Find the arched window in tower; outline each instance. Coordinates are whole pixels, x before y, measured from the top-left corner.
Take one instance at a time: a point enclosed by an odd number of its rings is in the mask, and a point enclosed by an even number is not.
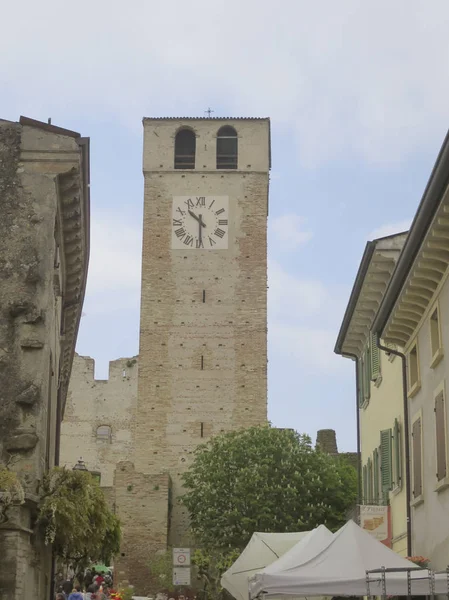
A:
[[[112,435],[111,427],[107,425],[102,425],[97,428],[96,435],[97,441],[103,441],[101,442],[111,443],[111,439]]]
[[[175,146],[174,169],[195,169],[196,135],[191,129],[182,129],[177,132],[175,139]]]
[[[224,126],[219,129],[217,136],[217,169],[237,169],[238,161],[238,142],[237,133],[233,127],[229,126]]]

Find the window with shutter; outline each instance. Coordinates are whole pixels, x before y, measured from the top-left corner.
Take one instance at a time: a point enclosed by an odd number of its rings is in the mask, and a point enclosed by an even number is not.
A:
[[[380,431],[381,475],[381,480],[382,492],[388,492],[392,486],[392,433],[391,429]]]
[[[412,445],[413,467],[413,495],[415,499],[422,495],[422,429],[421,416],[413,422],[412,429]]]
[[[380,351],[377,345],[376,340],[376,336],[372,333],[370,333],[370,347],[371,369],[371,377],[372,381],[376,381],[380,373]]]
[[[367,401],[370,397],[371,377],[370,360],[370,356],[369,347],[367,347],[364,354],[364,396]]]
[[[368,504],[372,504],[373,502],[373,469],[371,457],[369,457],[367,463],[367,498]]]
[[[401,460],[402,456],[401,445],[402,445],[401,438],[401,430],[400,425],[398,419],[395,419],[394,423],[393,436],[393,450],[394,458],[393,481],[393,486],[397,487],[401,486],[402,480],[402,464]]]
[[[377,447],[373,453],[373,489],[374,503],[378,504],[379,500],[379,455]]]
[[[435,397],[435,421],[436,443],[437,472],[436,473],[437,481],[440,481],[446,477],[447,471],[447,463],[446,456],[447,452],[446,447],[446,433],[445,420],[444,397],[443,390]]]
[[[367,504],[368,490],[368,486],[367,481],[368,483],[367,476],[367,467],[368,466],[364,465],[362,470],[362,474],[363,494],[363,504]]]
[[[411,348],[408,355],[407,360],[408,389],[408,394],[410,398],[419,390],[420,386],[420,373],[419,364],[418,347],[416,341]]]
[[[364,372],[363,361],[360,357],[357,362],[358,370],[358,397],[359,407],[362,407],[364,403]]]

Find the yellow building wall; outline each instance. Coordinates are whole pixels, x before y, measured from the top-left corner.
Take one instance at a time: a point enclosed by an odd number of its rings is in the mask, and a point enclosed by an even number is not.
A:
[[[403,431],[404,418],[403,413],[402,366],[400,357],[389,356],[381,350],[380,355],[380,363],[381,379],[371,383],[370,398],[360,410],[360,428],[362,465],[366,465],[369,457],[373,458],[373,451],[380,446],[380,431],[387,429],[393,429],[395,419],[399,420],[401,432],[401,463],[402,483],[401,487],[391,491],[389,495],[391,510],[391,515],[393,550],[403,556],[407,556],[406,519],[405,463],[404,459],[405,451]]]

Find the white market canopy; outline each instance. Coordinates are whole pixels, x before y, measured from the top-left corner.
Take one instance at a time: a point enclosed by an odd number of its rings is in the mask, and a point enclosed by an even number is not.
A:
[[[277,596],[367,596],[366,571],[384,568],[410,569],[414,564],[395,553],[362,529],[354,521],[349,521],[322,546],[313,557],[310,551],[308,560],[304,560],[304,556],[299,553],[297,563],[281,564],[278,570],[276,562],[263,572],[255,575],[249,580],[249,599],[255,598],[260,594],[270,597]],[[407,595],[407,572],[386,573],[386,592],[388,596]],[[429,595],[428,571],[417,567],[412,572],[412,595]],[[382,595],[381,574],[370,574],[370,595]],[[446,576],[436,576],[435,593],[446,593]]]
[[[302,539],[311,532],[277,533],[262,533],[256,532],[252,536],[249,542],[239,557],[227,571],[222,575],[221,584],[236,600],[248,600],[248,582],[250,577],[256,573],[262,570],[283,555]]]

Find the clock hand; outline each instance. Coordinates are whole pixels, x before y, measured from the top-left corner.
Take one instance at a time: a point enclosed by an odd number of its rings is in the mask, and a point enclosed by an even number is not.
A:
[[[188,212],[195,220],[199,221],[198,217],[189,209]]]
[[[201,226],[205,227],[206,226],[202,220],[201,215],[199,215],[199,217],[189,209],[188,212],[193,218],[199,222]]]
[[[202,216],[203,215],[199,214],[199,220],[198,218],[199,228],[199,243],[200,247],[202,243],[202,224],[204,227],[204,223],[202,221]]]

